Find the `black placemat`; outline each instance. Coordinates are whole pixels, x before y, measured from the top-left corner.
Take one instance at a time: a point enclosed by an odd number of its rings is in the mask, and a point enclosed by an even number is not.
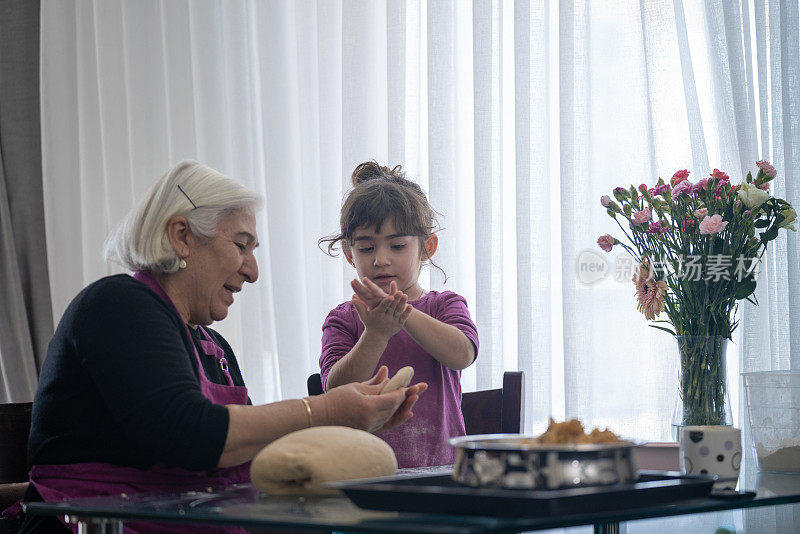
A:
[[[369,509],[427,513],[515,517],[549,517],[617,510],[629,510],[649,507],[682,500],[707,497],[713,485],[713,477],[683,476],[679,473],[671,472],[641,471],[639,481],[635,483],[593,487],[555,490],[536,490],[466,487],[455,482],[449,474],[387,477],[376,479],[341,482],[329,484],[341,490],[358,506]]]

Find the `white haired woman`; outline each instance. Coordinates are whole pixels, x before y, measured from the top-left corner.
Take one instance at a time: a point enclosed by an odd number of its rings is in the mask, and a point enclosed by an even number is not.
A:
[[[108,240],[105,258],[121,262],[136,274],[108,276],[91,284],[78,294],[65,312],[50,344],[34,401],[29,446],[30,486],[25,500],[55,501],[63,498],[212,486],[249,481],[249,460],[268,443],[285,434],[313,425],[341,425],[372,431],[393,427],[411,417],[410,409],[426,385],[420,384],[388,394],[379,394],[387,373],[384,367],[369,382],[344,385],[323,395],[252,407],[235,357],[228,343],[208,325],[225,317],[236,293],[259,277],[254,251],[258,244],[254,212],[260,205],[260,197],[233,180],[197,162],[184,161],[167,172]],[[61,519],[28,515],[20,532],[49,532],[66,529]],[[132,524],[132,532],[181,531],[177,526]]]

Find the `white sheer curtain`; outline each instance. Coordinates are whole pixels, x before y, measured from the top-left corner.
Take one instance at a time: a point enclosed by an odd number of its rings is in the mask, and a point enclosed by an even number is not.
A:
[[[258,402],[303,395],[307,375],[317,370],[321,322],[332,307],[350,297],[347,283],[355,274],[342,260],[329,258],[318,249],[316,240],[337,230],[338,210],[353,166],[367,159],[404,166],[426,189],[443,225],[437,261],[449,276],[446,283],[437,272],[423,274],[424,287],[452,289],[466,296],[481,336],[480,358],[463,376],[465,390],[499,386],[503,370],[522,369],[526,375],[526,430],[541,431],[548,417],[580,417],[589,426],[608,426],[623,434],[650,440],[668,440],[677,369],[673,340],[648,326],[635,308],[632,283],[609,278],[590,285],[578,280],[578,259],[585,250],[600,254],[594,240],[614,228],[598,201],[616,185],[649,183],[687,167],[696,179],[719,167],[738,181],[763,156],[779,168],[774,193],[800,206],[800,72],[797,0],[619,0],[614,2],[361,0],[292,1],[78,0],[42,4],[42,129],[48,248],[55,319],[82,286],[112,271],[99,257],[104,237],[158,175],[179,159],[191,156],[261,190],[268,202],[259,219],[261,280],[241,295],[229,318],[217,325],[238,353],[253,399]],[[782,234],[770,249],[757,293],[760,306],[741,306],[742,325],[727,354],[736,422],[743,424],[738,371],[800,367],[799,261],[795,234]],[[792,529],[791,512],[722,515],[735,523]],[[597,256],[612,266],[615,257]]]
[[[262,279],[244,293],[220,327],[239,353],[255,401],[302,395],[306,376],[317,369],[321,324],[328,310],[348,297],[349,266],[320,252],[316,240],[336,230],[339,206],[353,166],[366,159],[403,166],[421,182],[442,217],[438,262],[449,276],[446,283],[436,271],[423,276],[426,286],[465,294],[481,335],[480,358],[464,376],[465,389],[497,387],[504,370],[523,369],[527,379],[526,428],[540,430],[549,415],[576,417],[646,439],[668,439],[676,370],[674,341],[647,326],[634,307],[632,285],[608,279],[596,284],[582,284],[576,273],[582,251],[596,250],[595,238],[613,228],[597,199],[617,185],[649,183],[687,167],[696,179],[718,166],[738,181],[763,156],[780,169],[774,193],[800,205],[798,173],[798,9],[796,1],[570,1],[552,2],[387,0],[295,1],[80,0],[42,4],[42,111],[48,247],[56,320],[80,287],[112,271],[99,257],[104,237],[158,175],[182,157],[197,158],[263,192],[268,202],[260,218]],[[773,245],[758,289],[759,307],[743,306],[741,336],[729,351],[734,402],[738,404],[738,370],[800,367],[797,250],[793,235],[782,235]]]

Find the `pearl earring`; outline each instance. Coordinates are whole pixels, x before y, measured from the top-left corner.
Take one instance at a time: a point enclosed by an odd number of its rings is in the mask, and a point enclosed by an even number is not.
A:
[[[184,259],[180,259],[179,264],[179,268],[181,269],[185,269],[187,266],[187,264],[185,260]]]

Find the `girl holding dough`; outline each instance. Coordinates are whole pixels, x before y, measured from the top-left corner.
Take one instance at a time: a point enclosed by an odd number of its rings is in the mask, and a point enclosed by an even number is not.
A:
[[[400,166],[390,169],[373,162],[359,164],[352,175],[353,188],[341,208],[340,233],[320,240],[320,244],[327,242],[328,253],[333,255],[334,247],[339,241],[347,261],[357,270],[359,278],[352,281],[353,297],[330,312],[323,325],[322,352],[320,359],[321,377],[326,391],[349,382],[366,380],[381,366],[388,366],[391,376],[404,366],[414,367],[414,380],[428,383],[425,399],[415,405],[415,416],[401,427],[381,432],[379,436],[393,447],[400,468],[450,464],[454,462],[454,450],[445,444],[448,438],[465,434],[461,405],[460,373],[475,360],[478,348],[477,330],[470,317],[465,299],[452,291],[424,291],[418,280],[422,264],[430,261],[438,246],[434,212],[420,186],[406,178]]]

